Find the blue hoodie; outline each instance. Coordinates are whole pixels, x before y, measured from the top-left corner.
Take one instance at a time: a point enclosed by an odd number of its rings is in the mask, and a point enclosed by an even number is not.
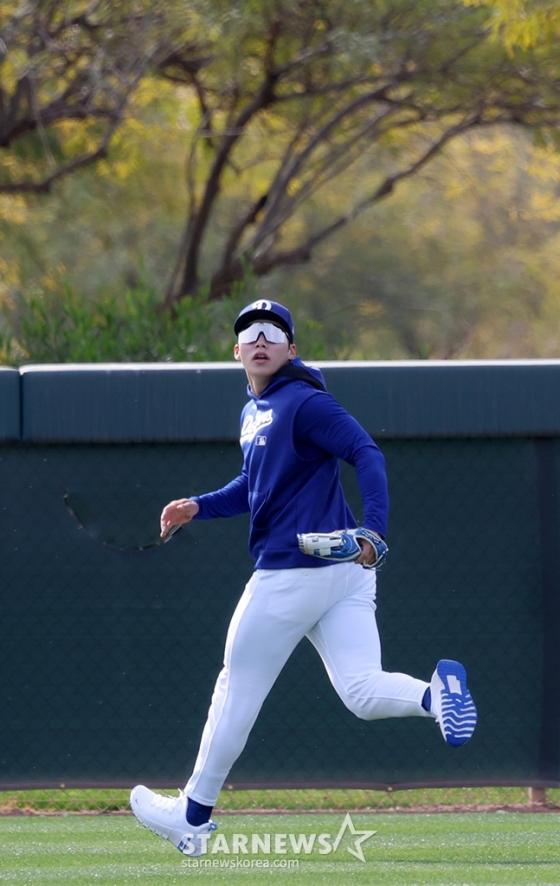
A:
[[[297,533],[330,531],[358,526],[346,502],[340,481],[339,458],[355,467],[364,507],[363,525],[385,536],[388,513],[388,497],[384,458],[379,449],[362,427],[326,390],[323,377],[318,369],[307,366],[296,358],[272,377],[265,391],[256,396],[248,386],[249,401],[242,411],[240,440],[244,461],[241,474],[220,490],[193,497],[200,509],[195,519],[226,517],[251,512],[249,551],[256,561],[256,568],[267,569],[327,566],[328,562],[301,553],[298,546]]]

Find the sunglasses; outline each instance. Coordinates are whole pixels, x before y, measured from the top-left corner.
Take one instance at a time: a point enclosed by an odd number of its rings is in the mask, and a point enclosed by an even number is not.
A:
[[[255,322],[245,329],[241,330],[238,335],[238,343],[242,344],[253,343],[257,341],[262,332],[267,342],[272,343],[286,343],[287,337],[285,331],[269,322]]]

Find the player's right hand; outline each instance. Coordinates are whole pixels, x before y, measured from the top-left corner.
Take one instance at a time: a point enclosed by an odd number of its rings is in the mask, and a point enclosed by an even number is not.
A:
[[[161,532],[161,538],[165,537],[173,526],[180,525],[190,522],[199,510],[199,505],[195,502],[189,499],[185,499],[175,500],[166,505],[162,512],[160,520]]]

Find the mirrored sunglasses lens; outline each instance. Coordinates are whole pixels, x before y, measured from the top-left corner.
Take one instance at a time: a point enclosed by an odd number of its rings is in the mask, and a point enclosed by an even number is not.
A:
[[[260,334],[264,334],[265,339],[270,343],[286,343],[287,337],[284,331],[278,327],[270,323],[255,323],[243,330],[238,334],[238,342],[243,344],[256,342]]]

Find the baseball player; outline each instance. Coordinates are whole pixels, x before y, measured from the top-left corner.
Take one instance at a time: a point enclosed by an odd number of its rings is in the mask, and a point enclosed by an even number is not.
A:
[[[223,668],[218,677],[193,774],[178,798],[164,797],[138,785],[131,793],[131,807],[141,823],[191,857],[204,854],[215,824],[210,816],[226,777],[243,749],[262,704],[296,645],[306,636],[321,657],[333,686],[348,709],[363,720],[415,716],[435,719],[448,745],[462,746],[474,732],[477,716],[462,664],[447,659],[439,662],[429,683],[401,673],[383,672],[375,611],[376,571],[388,553],[385,541],[388,499],[384,460],[380,450],[356,420],[327,392],[321,372],[297,358],[292,319],[288,308],[273,301],[258,301],[243,309],[233,325],[237,338],[233,354],[246,370],[249,400],[242,412],[240,438],[244,461],[240,475],[216,492],[171,501],[161,514],[161,534],[164,538],[174,526],[193,521],[251,513],[249,549],[257,564],[234,612],[227,635]],[[355,467],[365,515],[360,528],[346,502],[339,478],[339,458]]]

